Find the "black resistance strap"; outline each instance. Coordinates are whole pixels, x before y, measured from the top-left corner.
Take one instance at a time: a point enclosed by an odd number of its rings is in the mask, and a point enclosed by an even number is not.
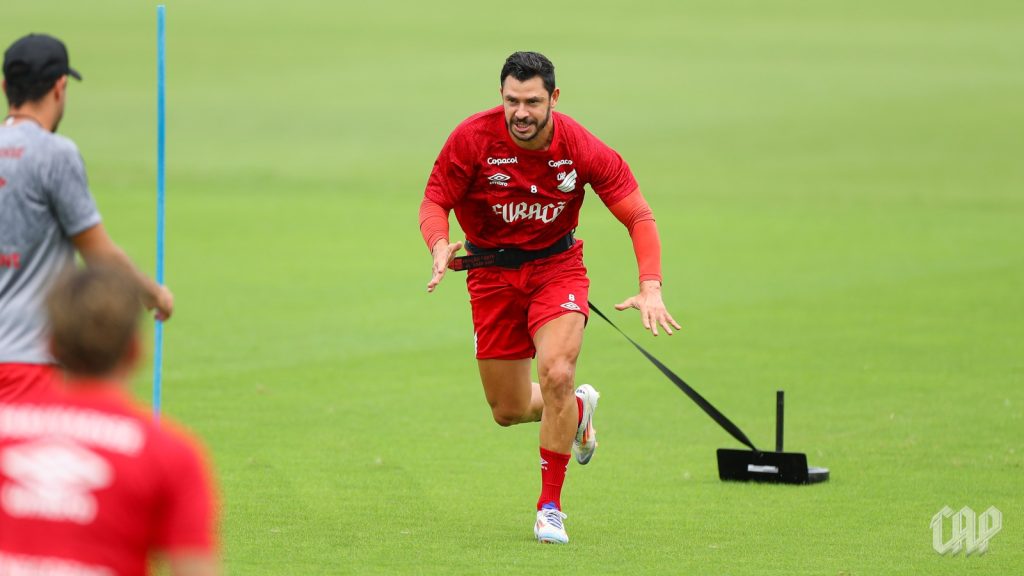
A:
[[[454,271],[461,271],[481,267],[490,267],[517,268],[526,262],[563,252],[573,246],[575,241],[571,232],[550,247],[537,251],[525,251],[512,249],[492,250],[483,250],[470,245],[469,249],[474,253],[466,256],[454,258],[449,267]],[[710,403],[671,370],[627,335],[596,307],[592,302],[588,302],[590,309],[607,322],[633,345],[670,380],[724,429],[740,442],[755,451],[759,451],[742,431]]]
[[[525,263],[555,255],[567,251],[575,245],[575,241],[572,231],[551,245],[543,249],[530,251],[511,248],[501,249],[483,249],[474,245],[467,240],[465,245],[469,255],[453,258],[448,267],[454,271],[462,271],[482,267],[497,267],[513,269],[518,269]]]
[[[595,306],[592,302],[588,302],[590,309],[607,322],[634,346],[670,380],[713,419],[718,424],[740,442],[755,451],[759,451],[742,431],[709,402],[671,370],[627,335]]]

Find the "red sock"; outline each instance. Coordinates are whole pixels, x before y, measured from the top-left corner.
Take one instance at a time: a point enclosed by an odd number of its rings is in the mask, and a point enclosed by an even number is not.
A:
[[[562,454],[546,450],[540,447],[542,483],[542,490],[537,505],[539,511],[545,504],[552,503],[560,509],[560,495],[571,454]]]
[[[582,398],[578,396],[576,398],[577,403],[579,415],[578,416],[578,422],[577,427],[582,423],[583,413],[584,411]]]

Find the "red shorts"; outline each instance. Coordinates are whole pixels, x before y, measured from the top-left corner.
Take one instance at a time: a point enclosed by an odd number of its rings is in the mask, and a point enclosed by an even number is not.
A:
[[[56,383],[57,371],[54,366],[50,365],[11,363],[0,363],[0,402],[7,402],[21,399],[42,390],[49,390]]]
[[[470,296],[475,334],[476,359],[519,359],[532,358],[536,353],[533,337],[544,324],[566,313],[577,312],[589,317],[588,301],[589,281],[583,261],[583,241],[577,241],[575,245],[565,252],[524,264],[520,269],[508,269],[493,267],[468,269],[467,285]]]

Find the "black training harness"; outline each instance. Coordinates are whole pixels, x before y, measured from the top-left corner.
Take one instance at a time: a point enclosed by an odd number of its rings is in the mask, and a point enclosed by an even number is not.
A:
[[[575,245],[575,241],[572,231],[550,246],[539,250],[524,250],[512,248],[492,249],[484,249],[466,241],[465,246],[470,255],[454,258],[448,267],[454,271],[460,271],[483,267],[497,267],[511,269],[518,269],[525,263],[555,255],[567,251]]]

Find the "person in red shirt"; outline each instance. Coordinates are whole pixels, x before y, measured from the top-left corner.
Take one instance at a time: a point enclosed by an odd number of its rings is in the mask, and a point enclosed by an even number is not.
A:
[[[63,576],[141,576],[149,573],[149,556],[155,553],[163,558],[173,576],[213,576],[219,572],[216,550],[216,512],[212,481],[198,443],[166,421],[157,422],[129,398],[129,379],[141,357],[138,324],[142,309],[139,284],[123,270],[95,265],[60,279],[47,301],[52,353],[68,373],[63,385],[42,387],[12,402],[0,402],[0,574]]]
[[[657,336],[659,326],[670,336],[679,327],[666,308],[661,296],[660,243],[653,215],[624,159],[571,118],[554,110],[559,96],[552,62],[537,52],[516,52],[507,59],[499,76],[502,105],[471,116],[456,127],[441,150],[430,175],[420,209],[420,229],[433,258],[432,276],[426,288],[431,293],[443,279],[448,268],[468,270],[467,283],[471,301],[478,365],[484,392],[496,422],[503,426],[540,421],[541,488],[534,531],[539,542],[568,543],[560,497],[571,452],[580,464],[588,464],[597,445],[593,416],[600,394],[586,383],[574,390],[576,365],[589,312],[588,299],[589,282],[583,262],[583,242],[573,237],[587,184],[629,231],[639,267],[639,293],[616,306],[617,310],[639,309],[644,327]],[[448,217],[453,209],[467,241],[450,243]],[[536,357],[539,382],[531,382],[531,361]],[[455,257],[464,246],[470,256]]]

